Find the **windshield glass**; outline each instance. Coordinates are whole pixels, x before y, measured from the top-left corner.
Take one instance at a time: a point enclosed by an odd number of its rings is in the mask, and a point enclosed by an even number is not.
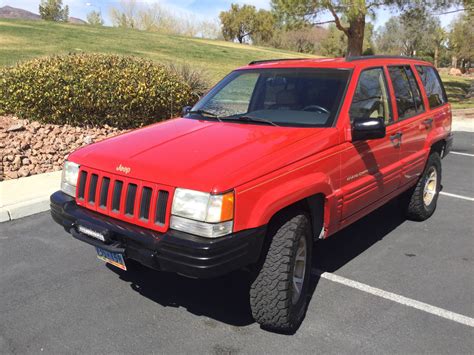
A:
[[[200,118],[205,117],[210,119],[213,115],[222,120],[232,120],[258,124],[274,124],[280,126],[301,126],[328,127],[332,125],[342,100],[350,72],[342,69],[318,69],[286,68],[284,69],[266,69],[234,71],[224,79],[193,107],[187,117],[194,118]]]

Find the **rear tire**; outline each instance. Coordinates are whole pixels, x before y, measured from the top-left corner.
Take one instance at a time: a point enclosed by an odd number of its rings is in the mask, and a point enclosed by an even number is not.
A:
[[[407,218],[417,221],[423,221],[429,218],[435,211],[440,190],[441,190],[441,160],[439,154],[435,152],[432,152],[429,157],[424,171],[410,195],[407,210]]]
[[[289,217],[280,223],[269,236],[270,240],[269,248],[259,272],[250,289],[250,301],[253,318],[264,328],[285,333],[293,333],[298,329],[304,317],[308,303],[308,291],[311,269],[312,236],[309,216],[301,212],[295,212]]]

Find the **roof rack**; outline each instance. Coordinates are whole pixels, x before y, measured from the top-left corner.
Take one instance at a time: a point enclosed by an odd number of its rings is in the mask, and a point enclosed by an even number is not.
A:
[[[281,61],[293,61],[304,60],[313,59],[311,58],[282,58],[280,59],[276,59],[258,60],[252,61],[247,65],[254,65],[264,63],[274,62]]]
[[[347,57],[346,60],[348,62],[371,59],[401,59],[418,60],[422,60],[416,57],[403,56],[389,55],[370,55],[368,56],[359,56]]]

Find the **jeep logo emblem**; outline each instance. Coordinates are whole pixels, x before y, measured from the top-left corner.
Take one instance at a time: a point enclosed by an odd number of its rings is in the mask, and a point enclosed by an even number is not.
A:
[[[122,166],[122,164],[120,164],[120,165],[116,167],[116,171],[121,172],[127,174],[129,174],[131,170],[131,168],[129,167]]]

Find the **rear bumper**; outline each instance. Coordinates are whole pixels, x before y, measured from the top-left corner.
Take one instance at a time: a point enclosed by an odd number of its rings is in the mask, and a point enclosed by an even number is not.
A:
[[[94,246],[100,247],[107,250],[124,254],[125,258],[133,259],[145,265],[154,269],[179,273],[190,277],[201,278],[215,277],[243,267],[256,262],[259,258],[266,230],[265,226],[238,232],[222,237],[214,239],[205,238],[169,229],[167,233],[160,233],[111,218],[86,209],[77,205],[72,197],[59,191],[50,196],[52,218],[75,238]],[[99,240],[77,231],[78,224],[106,235],[105,243]]]

